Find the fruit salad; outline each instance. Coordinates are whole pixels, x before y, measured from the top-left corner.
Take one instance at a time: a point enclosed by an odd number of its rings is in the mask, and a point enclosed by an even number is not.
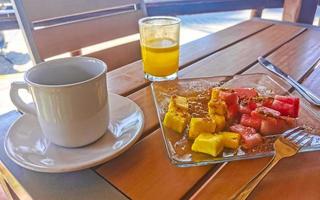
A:
[[[187,134],[188,139],[193,142],[191,147],[192,151],[208,154],[214,157],[220,156],[225,148],[233,149],[237,149],[241,148],[245,150],[251,149],[257,146],[263,142],[264,136],[280,134],[287,130],[296,126],[299,113],[299,98],[288,96],[282,96],[278,95],[272,96],[262,96],[253,88],[216,88],[212,88],[205,106],[205,115],[200,116],[194,115],[190,105],[188,97],[179,96],[175,95],[171,97],[168,107],[168,110],[164,116],[163,125],[180,135]]]

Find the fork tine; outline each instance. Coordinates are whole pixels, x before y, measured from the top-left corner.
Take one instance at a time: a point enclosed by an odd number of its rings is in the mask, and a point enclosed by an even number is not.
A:
[[[303,129],[302,127],[294,127],[296,128],[290,129],[288,130],[283,133],[282,134],[283,137],[286,137],[291,134],[298,130]]]
[[[295,137],[296,139],[296,136],[299,136],[303,131],[304,130],[299,130],[292,133],[292,134],[286,137],[288,139],[292,141]]]
[[[312,138],[313,137],[307,136],[306,138],[298,143],[296,144],[299,145],[301,147],[308,143]]]
[[[297,138],[292,139],[292,142],[296,143],[297,145],[305,136],[309,135],[308,134],[304,132],[300,134],[296,137]]]

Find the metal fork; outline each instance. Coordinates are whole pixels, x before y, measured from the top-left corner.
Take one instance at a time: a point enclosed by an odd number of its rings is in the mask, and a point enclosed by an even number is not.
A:
[[[290,157],[294,155],[298,152],[300,148],[310,141],[311,139],[308,134],[304,132],[304,128],[300,127],[296,127],[285,132],[276,140],[274,144],[275,154],[269,163],[254,177],[245,185],[233,196],[230,198],[233,200],[242,200],[246,199],[260,182],[277,163],[283,158]]]

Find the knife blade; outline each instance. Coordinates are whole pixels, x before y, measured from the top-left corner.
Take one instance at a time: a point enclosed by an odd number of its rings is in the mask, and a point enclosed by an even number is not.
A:
[[[291,77],[286,73],[276,66],[266,59],[262,57],[258,57],[258,60],[261,65],[276,75],[280,77],[290,84],[293,88],[297,90],[297,92],[301,95],[309,102],[314,105],[319,106],[320,106],[320,98],[318,97],[309,90],[303,86]]]

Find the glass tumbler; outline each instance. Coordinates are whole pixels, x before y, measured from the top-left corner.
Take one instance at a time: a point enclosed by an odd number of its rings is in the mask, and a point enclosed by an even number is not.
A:
[[[140,41],[141,47],[141,51],[143,63],[143,67],[145,78],[151,81],[171,80],[177,78],[177,74],[179,67],[179,45],[180,23],[180,19],[175,17],[165,16],[158,16],[154,17],[149,17],[143,18],[139,20]]]

